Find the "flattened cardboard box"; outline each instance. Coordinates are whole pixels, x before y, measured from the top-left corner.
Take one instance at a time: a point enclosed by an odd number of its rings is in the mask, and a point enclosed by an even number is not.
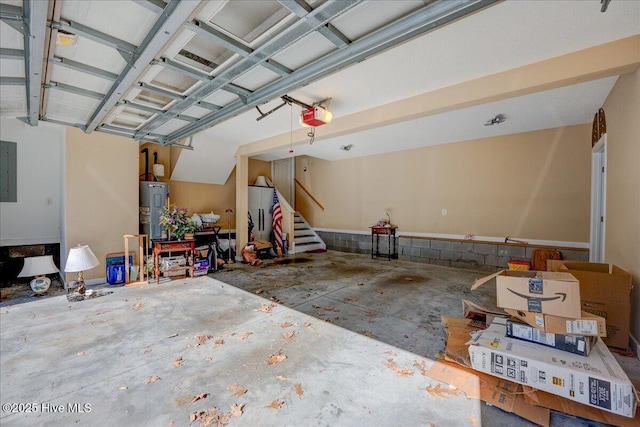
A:
[[[522,390],[522,386],[510,381],[494,377],[488,374],[472,370],[471,368],[442,360],[435,362],[423,375],[451,385],[465,393],[468,398],[475,399],[480,399],[507,412],[514,413],[538,425],[546,427],[550,426],[550,410],[534,403],[528,403]]]
[[[628,350],[631,315],[631,305],[632,275],[621,268],[612,264],[548,260],[547,267],[550,271],[569,272],[579,280],[582,305],[582,310],[598,315],[606,319],[607,327],[607,337],[602,340],[610,346]]]
[[[497,307],[562,316],[580,318],[580,285],[577,279],[569,273],[563,272],[528,271],[512,271],[504,270],[475,281],[471,289],[475,289],[495,277],[496,279]]]
[[[543,332],[530,325],[507,319],[507,329],[506,336],[522,340],[539,344],[567,352],[577,354],[583,356],[588,356],[598,337],[590,336],[570,335],[550,333]]]
[[[506,312],[541,331],[549,333],[605,337],[607,332],[606,323],[605,318],[583,311],[580,318],[579,319],[528,312],[519,310],[505,309]]]
[[[636,397],[633,385],[604,343],[599,339],[590,355],[585,357],[506,337],[506,322],[497,318],[487,330],[474,333],[474,337],[469,343],[469,353],[473,369],[503,378],[591,406],[628,417],[634,417],[636,410]]]

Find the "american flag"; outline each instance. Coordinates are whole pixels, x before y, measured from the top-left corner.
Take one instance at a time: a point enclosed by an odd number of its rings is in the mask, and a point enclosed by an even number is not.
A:
[[[272,226],[276,243],[281,249],[283,245],[282,238],[282,214],[279,202],[276,191],[274,188],[273,197],[273,203],[272,212],[273,222]]]

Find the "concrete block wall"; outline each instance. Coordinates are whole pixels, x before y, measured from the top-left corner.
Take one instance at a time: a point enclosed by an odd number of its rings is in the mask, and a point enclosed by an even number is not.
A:
[[[409,237],[398,237],[398,254],[400,260],[492,272],[508,268],[507,261],[514,259],[531,261],[534,249],[553,247],[507,243],[443,239],[435,238]],[[324,240],[328,249],[343,252],[353,253],[370,254],[371,248],[371,235],[350,233],[317,231],[318,235]],[[587,249],[578,249],[558,247],[564,259],[575,261],[588,261],[589,253]],[[385,252],[387,247],[386,242],[386,237],[380,237],[380,251]]]

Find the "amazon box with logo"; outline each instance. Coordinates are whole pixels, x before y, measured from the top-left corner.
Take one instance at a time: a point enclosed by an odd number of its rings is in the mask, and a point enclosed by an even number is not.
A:
[[[578,281],[572,274],[565,272],[531,271],[518,271],[504,270],[497,273],[475,281],[472,290],[494,278],[496,279],[497,306],[503,308],[568,317],[580,318],[581,314],[580,295],[580,285]]]
[[[472,368],[476,370],[531,387],[587,405],[627,417],[634,418],[637,401],[634,388],[628,377],[604,343],[599,337],[589,356],[583,356],[512,338],[506,337],[506,323],[504,319],[496,318],[486,330],[474,332],[468,348]]]
[[[618,266],[611,264],[552,260],[548,260],[547,268],[553,271],[570,273],[579,280],[582,310],[606,318],[607,337],[602,339],[608,346],[628,350],[629,346],[629,339],[631,312],[632,275]]]

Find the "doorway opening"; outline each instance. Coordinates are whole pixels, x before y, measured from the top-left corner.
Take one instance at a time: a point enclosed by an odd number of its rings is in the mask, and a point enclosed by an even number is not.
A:
[[[590,243],[589,262],[604,262],[605,249],[606,189],[606,171],[607,149],[607,136],[605,132],[592,149],[591,199],[591,220]]]

